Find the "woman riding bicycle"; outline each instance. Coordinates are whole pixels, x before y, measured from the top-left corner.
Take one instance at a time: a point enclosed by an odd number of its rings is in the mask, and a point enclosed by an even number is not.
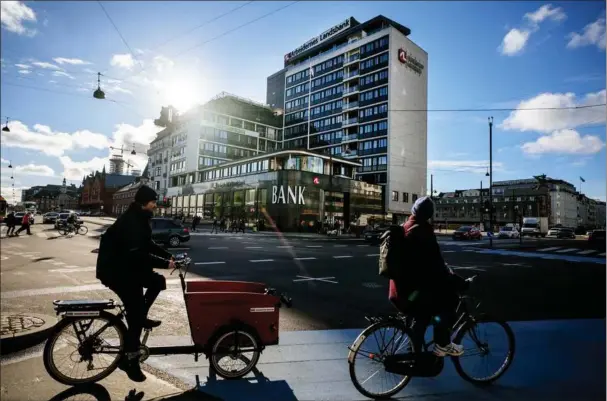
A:
[[[415,317],[416,325],[425,331],[431,320],[435,316],[435,325],[434,330],[435,342],[434,353],[438,356],[457,356],[463,354],[463,346],[451,342],[451,328],[455,323],[458,300],[458,292],[464,289],[468,284],[462,278],[454,274],[452,270],[445,264],[432,226],[428,221],[434,214],[434,204],[430,197],[422,197],[416,201],[412,208],[412,215],[404,225],[405,235],[412,243],[412,248],[423,257],[409,263],[413,271],[409,272],[400,280],[390,280],[389,299],[403,313]]]

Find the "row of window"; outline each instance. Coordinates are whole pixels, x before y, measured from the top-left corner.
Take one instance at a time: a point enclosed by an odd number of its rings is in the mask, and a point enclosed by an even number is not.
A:
[[[360,47],[360,51],[361,57],[364,57],[365,52],[366,53],[370,53],[377,49],[384,47],[387,47],[389,43],[389,38],[390,37],[386,36],[384,37],[376,40]]]
[[[360,96],[359,100],[362,102],[366,101],[370,101],[377,98],[383,97],[387,97],[388,93],[388,87],[386,86],[378,89],[374,89],[360,94]]]
[[[304,93],[307,93],[309,90],[309,82],[307,82],[296,86],[292,88],[287,89],[286,93],[286,97],[290,97],[296,95]]]
[[[331,141],[337,140],[341,140],[341,139],[343,135],[343,130],[339,130],[337,131],[320,134],[315,137],[317,143],[331,143]]]
[[[309,69],[305,69],[301,71],[291,75],[286,78],[286,81],[287,85],[291,84],[291,83],[299,81],[308,77],[309,75]]]
[[[317,120],[313,122],[312,123],[312,127],[319,131],[323,129],[324,127],[331,126],[336,124],[340,124],[342,121],[342,114],[334,116],[328,118]]]
[[[187,141],[187,134],[180,134],[182,135],[177,135],[171,138],[171,146],[175,146],[181,143],[183,143]]]
[[[318,75],[322,73],[323,71],[328,70],[329,70],[334,67],[343,64],[344,59],[344,55],[343,54],[328,60],[313,67],[314,73],[314,75]]]
[[[399,192],[397,191],[392,191],[391,198],[392,201],[398,201],[399,199]],[[407,203],[409,202],[409,193],[407,192],[403,192],[402,195],[402,202]],[[414,203],[416,202],[418,198],[418,194],[413,193],[411,202]]]
[[[269,170],[269,160],[262,160],[264,161],[259,161],[247,163],[240,165],[207,171],[203,173],[203,177],[202,177],[204,181],[221,179],[240,176]]]
[[[369,150],[381,148],[386,148],[387,146],[387,140],[388,139],[384,138],[383,139],[379,139],[375,140],[367,141],[361,143],[361,149],[364,150]]]
[[[312,103],[317,103],[322,102],[323,99],[333,97],[338,95],[342,93],[344,88],[343,89],[343,85],[338,85],[319,92],[315,93],[311,96],[312,100],[311,98]]]
[[[312,80],[312,88],[320,86],[322,86],[336,82],[342,79],[343,77],[344,72],[343,70],[339,70],[329,74],[325,75],[319,78]]]
[[[180,170],[185,169],[185,159],[184,161],[174,162],[176,163],[171,163],[170,168],[170,170],[171,172]]]
[[[317,115],[325,113],[329,113],[335,110],[340,109],[342,108],[342,104],[343,102],[341,99],[334,102],[327,103],[322,105],[318,106],[312,108],[311,111],[312,118],[315,118]]]
[[[370,85],[375,82],[388,79],[388,70],[386,69],[381,71],[370,74],[360,78],[359,81],[359,85],[362,86],[366,85]]]
[[[376,122],[368,124],[363,125],[359,127],[359,133],[362,134],[368,134],[374,132],[382,131],[387,129],[388,128],[387,121],[378,121],[380,122]]]
[[[289,114],[285,116],[285,124],[301,122],[307,120],[308,116],[308,110],[303,110],[301,111]]]
[[[378,105],[363,109],[359,110],[359,118],[367,118],[384,113],[387,113],[388,109],[388,105],[389,104],[385,103],[384,104]]]
[[[303,125],[298,125],[291,127],[289,127],[285,128],[284,135],[284,139],[286,140],[295,137],[307,134],[307,132],[308,128],[306,124],[301,124]]]
[[[360,63],[360,69],[361,71],[367,69],[369,69],[377,65],[379,65],[383,63],[387,63],[389,59],[389,55],[387,52],[382,54],[368,59]]]
[[[199,168],[204,167],[209,167],[217,165],[225,162],[225,161],[218,159],[200,156],[198,162]]]
[[[210,151],[216,153],[227,154],[227,146],[223,145],[216,144],[214,143],[205,142],[201,144],[200,145],[199,149],[202,151]]]
[[[292,109],[298,108],[305,107],[308,105],[308,98],[309,97],[305,96],[285,103],[285,109],[287,112]]]
[[[176,149],[172,150],[171,154],[171,158],[174,159],[181,157],[185,155],[185,147],[183,147]]]
[[[378,166],[387,165],[387,156],[377,156],[379,157],[375,157],[365,158],[361,159],[361,162],[364,168],[365,167]]]

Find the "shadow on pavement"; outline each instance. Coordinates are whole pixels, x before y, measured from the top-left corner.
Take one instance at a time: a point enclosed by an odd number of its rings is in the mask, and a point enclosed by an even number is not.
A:
[[[104,386],[94,383],[94,384],[72,387],[52,397],[49,401],[58,401],[82,399],[83,400],[85,399],[99,401],[112,401],[109,393]]]

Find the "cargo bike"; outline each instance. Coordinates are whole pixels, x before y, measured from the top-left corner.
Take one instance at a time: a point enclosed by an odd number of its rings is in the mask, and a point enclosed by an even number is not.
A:
[[[185,303],[193,345],[179,346],[146,346],[151,329],[144,329],[140,350],[140,360],[144,361],[151,355],[193,354],[196,362],[201,354],[210,360],[210,367],[217,375],[226,379],[239,379],[254,369],[265,347],[279,344],[279,309],[283,305],[291,308],[291,299],[262,283],[234,281],[185,280],[191,260],[186,254],[179,254],[175,259]],[[124,306],[111,299],[103,300],[57,300],[53,302],[55,310],[60,319],[47,340],[43,354],[44,366],[51,377],[61,383],[74,386],[97,382],[111,374],[119,365],[124,355],[124,342],[126,331]],[[60,359],[56,358],[54,354],[64,354]],[[64,361],[70,366],[63,367]],[[83,376],[76,376],[79,371]]]

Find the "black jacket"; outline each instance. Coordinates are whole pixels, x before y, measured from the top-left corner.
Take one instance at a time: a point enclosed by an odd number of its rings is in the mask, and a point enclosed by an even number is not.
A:
[[[166,267],[169,263],[151,256],[154,255],[164,259],[170,259],[172,254],[163,249],[152,241],[151,215],[136,204],[132,204],[127,211],[118,218],[101,237],[96,269],[96,277],[105,285],[119,282],[124,284],[128,282],[138,286],[141,282],[141,278],[152,273],[154,267]]]

